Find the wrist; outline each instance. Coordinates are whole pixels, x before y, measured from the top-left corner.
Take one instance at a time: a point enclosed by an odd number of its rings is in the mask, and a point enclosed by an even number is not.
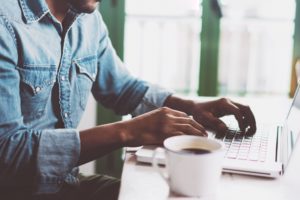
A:
[[[122,143],[125,147],[130,145],[134,139],[133,135],[132,137],[132,132],[130,128],[130,120],[128,120],[124,121],[118,122],[118,131],[120,135],[120,140],[121,138]]]

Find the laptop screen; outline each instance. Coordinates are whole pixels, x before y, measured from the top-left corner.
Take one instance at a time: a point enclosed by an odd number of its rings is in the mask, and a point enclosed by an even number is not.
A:
[[[299,85],[298,88],[295,94],[295,96],[291,107],[287,117],[286,119],[286,123],[288,130],[288,136],[290,143],[290,145],[291,149],[290,154],[294,147],[300,131],[300,127],[299,123],[300,117],[300,96]]]

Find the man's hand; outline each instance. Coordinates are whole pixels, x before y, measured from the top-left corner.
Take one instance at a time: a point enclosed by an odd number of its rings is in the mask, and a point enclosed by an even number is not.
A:
[[[255,118],[249,106],[247,106],[237,103],[225,98],[222,98],[218,100],[201,103],[188,100],[184,100],[180,98],[171,96],[166,100],[165,105],[172,108],[183,111],[192,116],[198,123],[202,124],[205,128],[213,130],[219,134],[225,134],[228,130],[227,126],[218,118],[228,115],[234,115],[234,116],[238,122],[241,131],[245,131],[246,135],[253,135],[256,131],[256,125]]]
[[[193,135],[208,136],[203,126],[198,123],[193,119],[183,112],[174,110],[166,107],[160,108],[127,121],[123,122],[126,130],[123,135],[125,139],[127,146],[137,146],[149,144],[161,144],[165,138],[172,136],[188,134]]]
[[[127,146],[137,146],[155,144],[162,144],[165,138],[177,135],[189,134],[193,135],[208,136],[203,126],[198,123],[184,112],[174,110],[170,108],[164,107],[152,111],[129,120],[102,125],[86,130],[80,131],[81,149],[80,157],[78,163],[80,165],[100,157],[116,149]]]
[[[195,120],[203,125],[207,128],[211,129],[219,133],[225,133],[228,129],[222,120],[218,118],[228,115],[234,115],[239,125],[240,130],[245,132],[248,135],[253,135],[256,131],[256,124],[254,116],[249,106],[247,106],[237,103],[225,98],[223,98],[215,101],[211,101],[203,103],[196,103],[193,110],[191,114],[192,114]]]

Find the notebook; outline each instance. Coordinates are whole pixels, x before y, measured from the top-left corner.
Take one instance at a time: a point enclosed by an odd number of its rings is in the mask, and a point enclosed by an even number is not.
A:
[[[290,107],[284,123],[283,125],[275,125],[258,127],[256,134],[252,137],[248,137],[235,128],[231,130],[223,137],[219,137],[214,134],[210,134],[210,137],[223,141],[225,145],[226,151],[222,167],[224,172],[242,174],[275,178],[283,175],[288,164],[297,140],[300,130],[300,125],[298,122],[300,118],[300,99],[299,84]],[[138,162],[151,163],[153,151],[157,146],[144,146],[136,152],[137,160]],[[158,156],[158,161],[161,165],[165,163],[165,159],[163,153]]]

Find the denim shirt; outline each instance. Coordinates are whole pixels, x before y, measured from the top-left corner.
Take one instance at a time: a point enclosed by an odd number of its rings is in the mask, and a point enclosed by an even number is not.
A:
[[[0,165],[0,187],[21,187],[32,188],[33,193],[56,193],[64,183],[71,184],[78,184],[77,176],[78,172],[77,165],[80,153],[80,142],[79,133],[76,128],[85,109],[88,97],[91,92],[98,102],[120,114],[129,114],[138,115],[161,106],[170,93],[165,90],[138,79],[130,75],[116,54],[109,39],[106,27],[98,11],[88,14],[82,14],[70,9],[64,20],[65,30],[49,11],[48,7],[44,0],[7,0],[1,2],[0,13]]]

